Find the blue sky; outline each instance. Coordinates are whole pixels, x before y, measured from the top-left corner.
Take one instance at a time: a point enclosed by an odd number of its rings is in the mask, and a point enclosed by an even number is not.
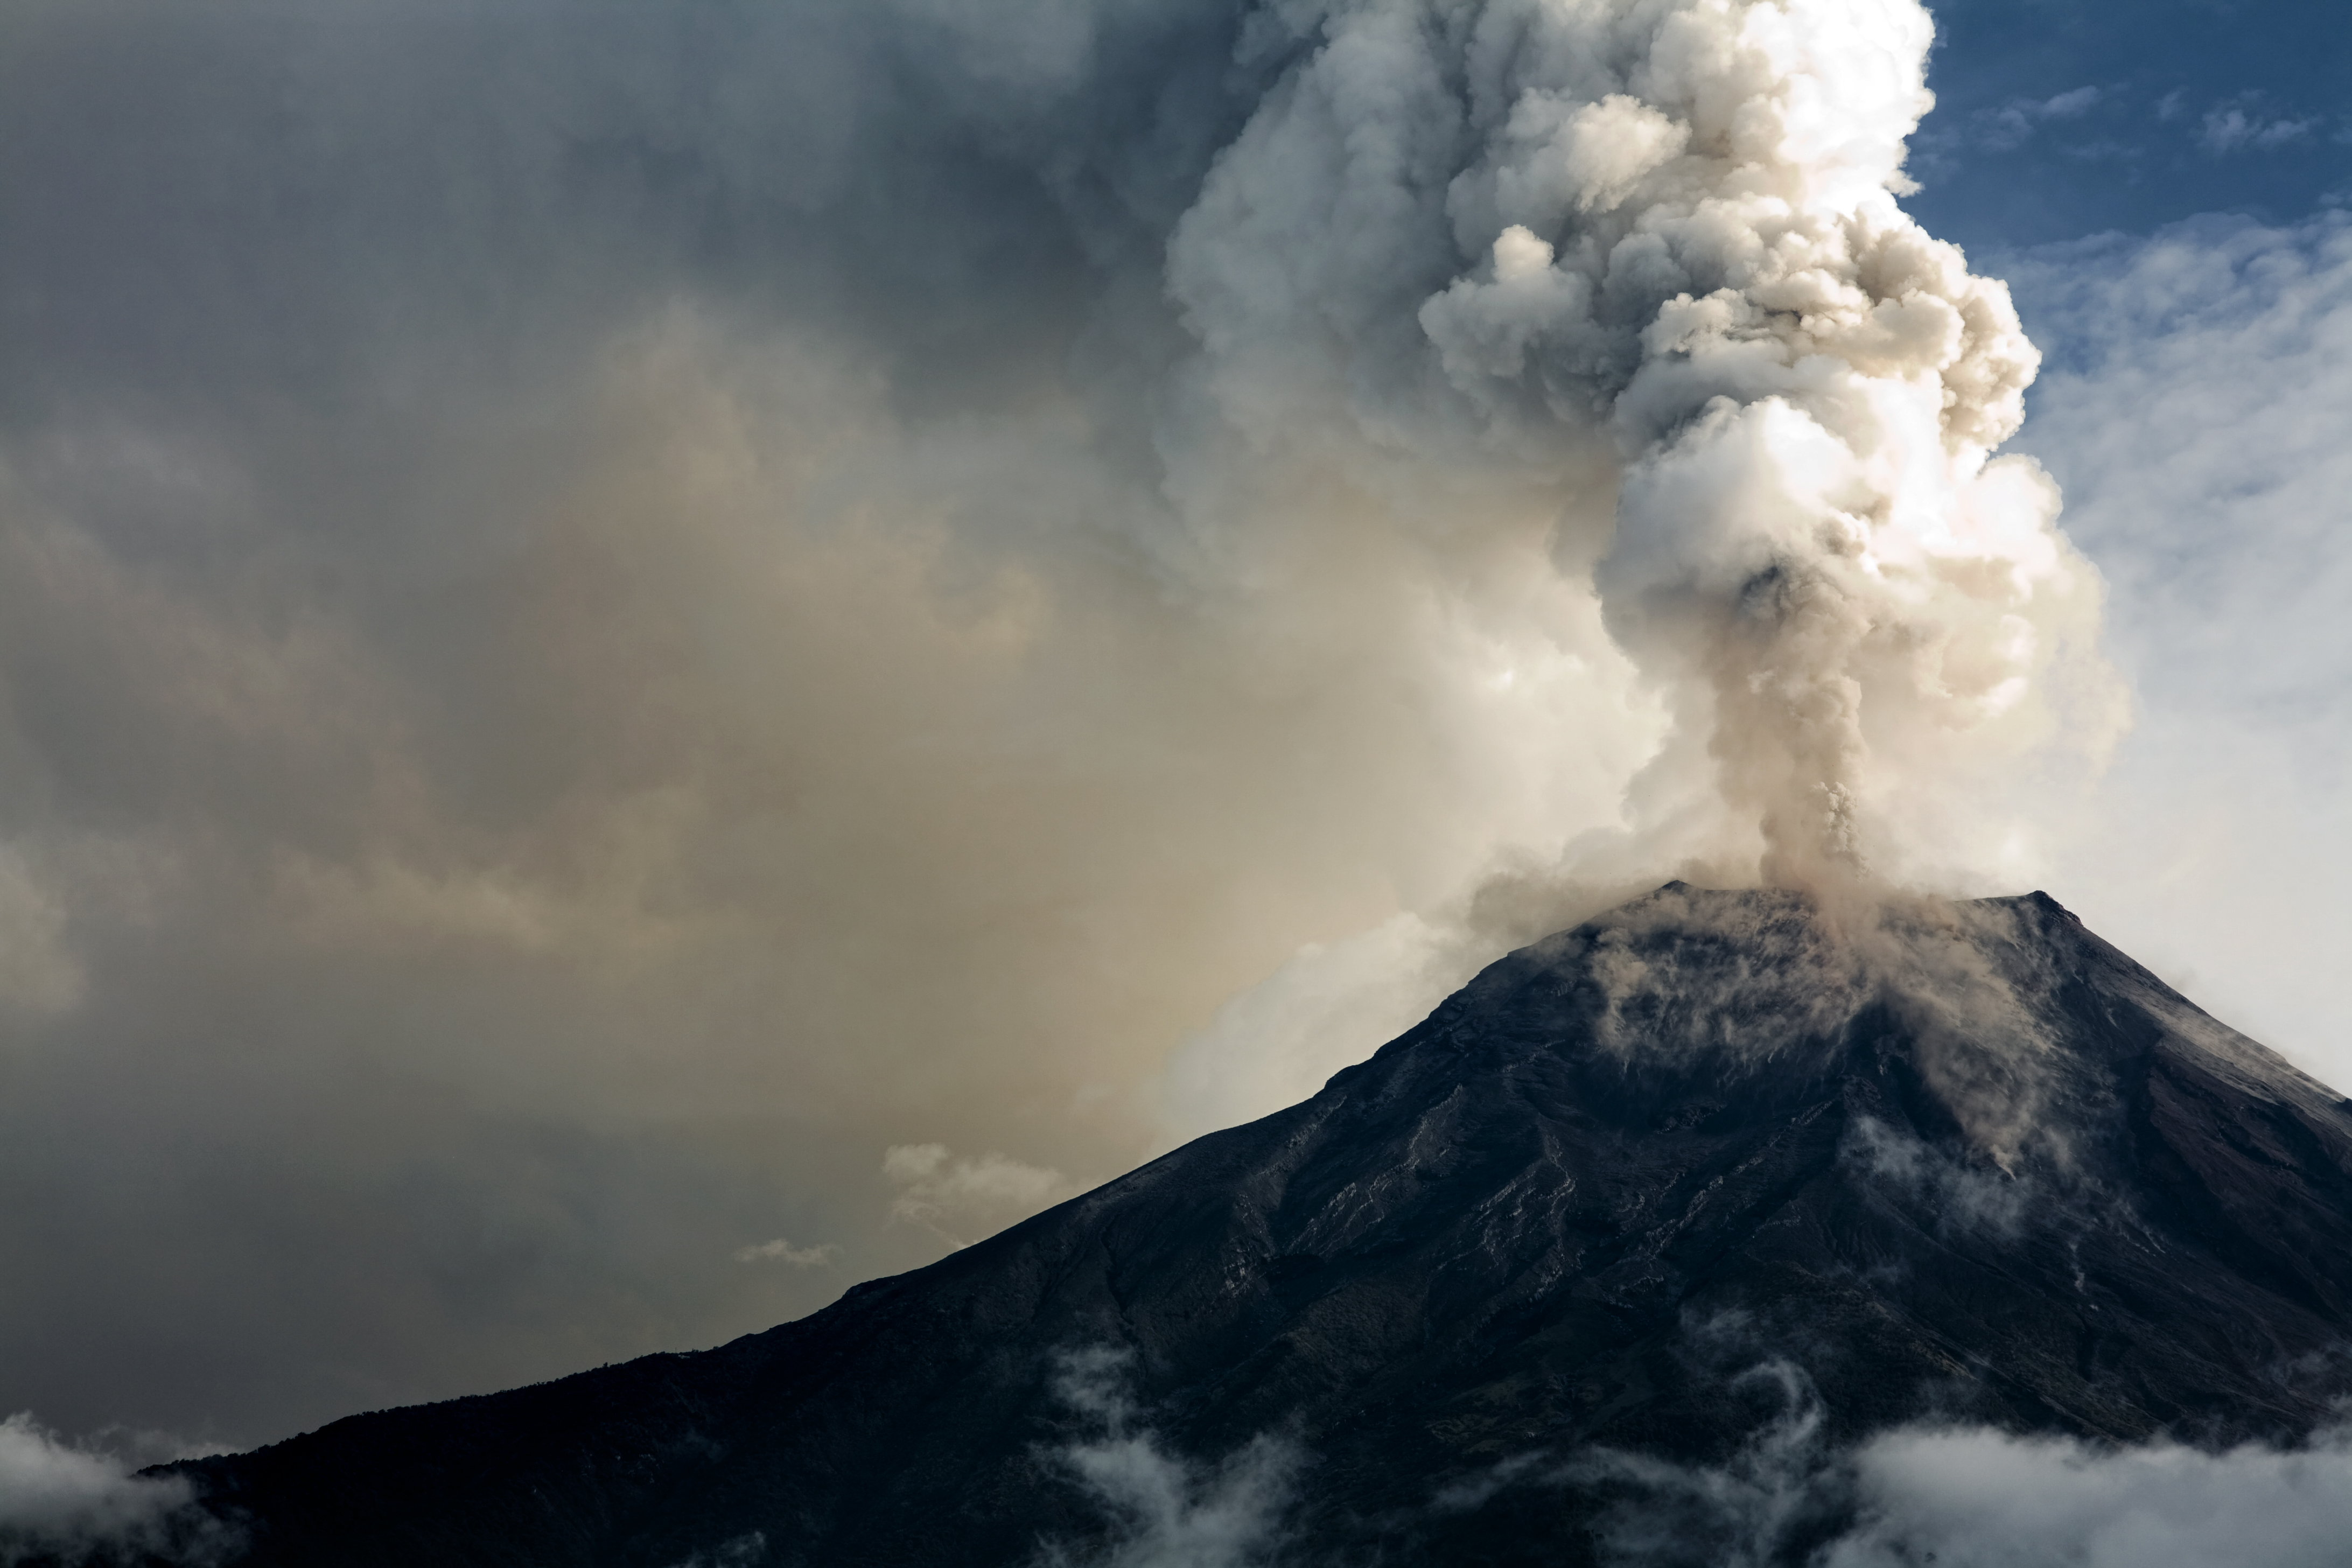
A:
[[[1928,78],[1938,105],[1914,142],[1912,168],[1925,188],[1907,204],[1930,229],[1979,254],[2064,241],[2109,231],[2140,234],[2201,214],[2232,212],[2271,223],[2294,223],[2327,205],[2352,203],[2352,30],[2339,6],[2303,0],[2226,3],[2222,0],[1956,0],[1936,8],[1939,34]]]

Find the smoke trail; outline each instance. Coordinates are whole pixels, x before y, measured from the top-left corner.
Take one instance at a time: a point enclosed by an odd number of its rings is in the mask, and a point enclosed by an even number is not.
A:
[[[436,1397],[733,1331],[818,1307],[841,1278],[920,1263],[945,1243],[873,1180],[877,1149],[989,1150],[1079,1184],[1136,1163],[1160,1137],[1141,1091],[1186,1037],[1218,1020],[1184,1072],[1195,1127],[1268,1110],[1416,1014],[1494,952],[1657,881],[2027,873],[2003,778],[2061,722],[2105,712],[2087,645],[2098,598],[2031,467],[1992,456],[2032,363],[2001,298],[1894,205],[1928,27],[1910,0],[707,0],[669,7],[123,5],[32,6],[0,61],[0,284],[12,335],[0,372],[0,1025],[37,1068],[0,1110],[0,1257],[28,1304],[4,1333],[25,1403],[68,1422],[220,1420],[256,1438],[341,1415],[348,1394],[299,1368],[367,1366],[372,1399]],[[730,1257],[773,1235],[838,1240],[835,1268],[747,1268]],[[135,1163],[184,1204],[112,1206],[106,1172]],[[1219,1007],[1313,942],[1328,944],[1253,1005]],[[104,1237],[87,1268],[53,1268],[58,1236]],[[739,1194],[808,1194],[784,1217]]]
[[[1174,235],[1170,278],[1204,348],[1207,394],[1234,424],[1287,424],[1294,444],[1317,438],[1293,411],[1320,360],[1373,445],[1560,476],[1565,457],[1604,442],[1618,462],[1612,532],[1592,573],[1609,630],[1669,698],[1685,746],[1704,746],[1723,816],[1696,848],[1723,872],[1804,884],[1856,876],[1882,843],[1905,863],[1919,853],[1894,841],[1906,803],[1948,795],[1951,780],[2045,741],[2060,711],[2047,679],[2060,660],[2087,660],[2099,595],[2092,571],[2055,530],[2056,490],[2031,460],[1990,455],[2017,428],[2037,360],[2006,294],[1899,211],[1905,139],[1930,102],[1922,78],[1932,24],[1913,0],[1632,0],[1576,5],[1525,0],[1328,0],[1273,12],[1318,47],[1254,115]],[[2093,666],[2078,721],[2110,728],[2114,709]]]

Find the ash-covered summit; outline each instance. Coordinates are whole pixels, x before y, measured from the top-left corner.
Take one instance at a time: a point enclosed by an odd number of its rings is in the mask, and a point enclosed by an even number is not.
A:
[[[701,1354],[661,1355],[509,1394],[355,1417],[255,1453],[182,1466],[214,1513],[241,1524],[250,1564],[1017,1564],[1091,1561],[1155,1509],[1225,1510],[1312,1547],[1314,1562],[1574,1563],[1594,1559],[1616,1472],[1576,1461],[1604,1451],[1705,1466],[1736,1456],[1800,1389],[1832,1443],[1925,1417],[2118,1440],[2296,1438],[2326,1422],[2352,1384],[2352,1114],[2334,1093],[2200,1011],[2044,896],[1826,911],[1799,894],[1667,888],[1498,961],[1414,1028],[1295,1108],[1208,1138],[923,1270],[857,1287],[825,1311]],[[1155,1503],[1153,1474],[1192,1479]]]

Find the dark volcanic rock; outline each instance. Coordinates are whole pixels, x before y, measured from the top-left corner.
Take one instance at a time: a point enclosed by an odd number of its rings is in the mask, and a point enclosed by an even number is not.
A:
[[[247,1521],[253,1564],[1017,1564],[1056,1539],[1081,1554],[1107,1526],[1067,1460],[1099,1427],[1068,1395],[1068,1352],[1097,1350],[1167,1451],[1213,1460],[1270,1433],[1297,1455],[1292,1527],[1321,1561],[1589,1562],[1594,1496],[1570,1483],[1505,1487],[1479,1506],[1432,1507],[1441,1490],[1599,1445],[1708,1463],[1733,1452],[1773,1411],[1760,1363],[1811,1380],[1833,1441],[1931,1413],[2018,1430],[2210,1441],[2307,1433],[2352,1384],[2337,1354],[2352,1324],[2352,1115],[2333,1093],[2199,1011],[2042,895],[1827,920],[1795,894],[1705,892],[1676,885],[1498,962],[1414,1029],[1295,1109],[1212,1136],[929,1268],[859,1287],[821,1313],[702,1354],[658,1356],[502,1395],[356,1417],[253,1454],[184,1466],[217,1511]]]

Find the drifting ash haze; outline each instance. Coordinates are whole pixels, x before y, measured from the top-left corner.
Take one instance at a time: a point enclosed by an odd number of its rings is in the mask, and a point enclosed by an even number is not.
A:
[[[0,1002],[1,1258],[36,1288],[0,1305],[13,1406],[74,1431],[121,1419],[246,1443],[357,1408],[505,1384],[792,1316],[1198,1131],[1294,1100],[1503,950],[1662,879],[2023,883],[2037,852],[2018,803],[2106,742],[2117,704],[2092,646],[2099,594],[2032,463],[1996,456],[2034,363],[2004,296],[1896,206],[1930,24],[1916,5],[1207,4],[1203,0],[481,8],[439,4],[16,6],[2,80],[0,363]]]

